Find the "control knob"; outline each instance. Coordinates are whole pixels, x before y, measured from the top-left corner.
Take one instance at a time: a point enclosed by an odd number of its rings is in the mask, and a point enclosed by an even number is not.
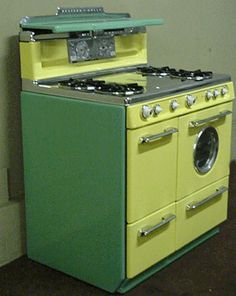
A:
[[[216,89],[214,90],[213,91],[213,97],[216,98],[220,95],[220,91]]]
[[[186,103],[188,107],[191,107],[196,101],[196,97],[192,95],[187,95],[186,98]]]
[[[228,93],[228,91],[227,87],[223,87],[221,90],[221,95],[223,96]]]
[[[153,108],[147,105],[144,105],[142,108],[142,116],[145,120],[146,119],[152,115],[153,113]]]
[[[159,115],[163,110],[159,104],[158,104],[154,106],[154,111],[155,115]]]
[[[213,98],[213,93],[211,91],[207,91],[206,94],[206,99],[209,100],[212,98]]]
[[[177,100],[173,100],[172,102],[171,100],[170,107],[174,112],[179,106],[179,102],[178,104]]]

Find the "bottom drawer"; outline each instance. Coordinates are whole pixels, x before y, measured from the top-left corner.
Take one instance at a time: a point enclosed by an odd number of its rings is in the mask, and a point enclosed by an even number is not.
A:
[[[136,222],[127,225],[127,278],[132,278],[138,274],[151,266],[165,257],[174,252],[175,246],[175,203],[166,207]]]
[[[176,224],[176,249],[178,249],[185,245],[191,241],[217,225],[223,221],[226,220],[227,216],[228,192],[227,193],[228,180],[228,176],[203,189],[180,201],[176,205],[176,213],[177,217]]]

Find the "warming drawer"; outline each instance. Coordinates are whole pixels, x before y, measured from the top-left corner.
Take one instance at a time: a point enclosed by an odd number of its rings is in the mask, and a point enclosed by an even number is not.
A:
[[[128,130],[127,133],[127,219],[128,223],[132,223],[174,202],[176,198],[176,192],[177,152],[178,118],[169,120],[134,130]]]
[[[176,250],[182,247],[193,240],[214,227],[224,221],[227,217],[227,210],[228,194],[227,190],[228,184],[228,177],[220,180],[201,190],[196,192],[188,197],[176,203]]]
[[[134,223],[127,225],[127,278],[132,278],[138,274],[175,251],[175,221],[176,217],[175,212],[175,203],[174,203],[150,215],[149,216]]]

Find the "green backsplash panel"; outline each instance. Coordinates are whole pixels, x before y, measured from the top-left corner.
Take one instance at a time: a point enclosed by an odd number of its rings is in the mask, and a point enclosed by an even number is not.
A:
[[[27,242],[28,256],[32,259],[64,272],[113,293],[118,288],[125,277],[125,111],[124,107],[65,98],[26,92],[22,92],[21,100],[23,133],[24,165],[25,190],[26,198]]]

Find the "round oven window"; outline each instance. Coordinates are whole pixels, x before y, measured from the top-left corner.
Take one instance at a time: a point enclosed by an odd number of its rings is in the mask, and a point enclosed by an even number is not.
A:
[[[216,129],[212,127],[206,127],[200,131],[197,137],[197,140],[194,146],[194,163],[195,169],[199,172],[203,174],[206,173],[211,170],[211,169],[215,162],[218,152],[219,142],[219,138]]]

